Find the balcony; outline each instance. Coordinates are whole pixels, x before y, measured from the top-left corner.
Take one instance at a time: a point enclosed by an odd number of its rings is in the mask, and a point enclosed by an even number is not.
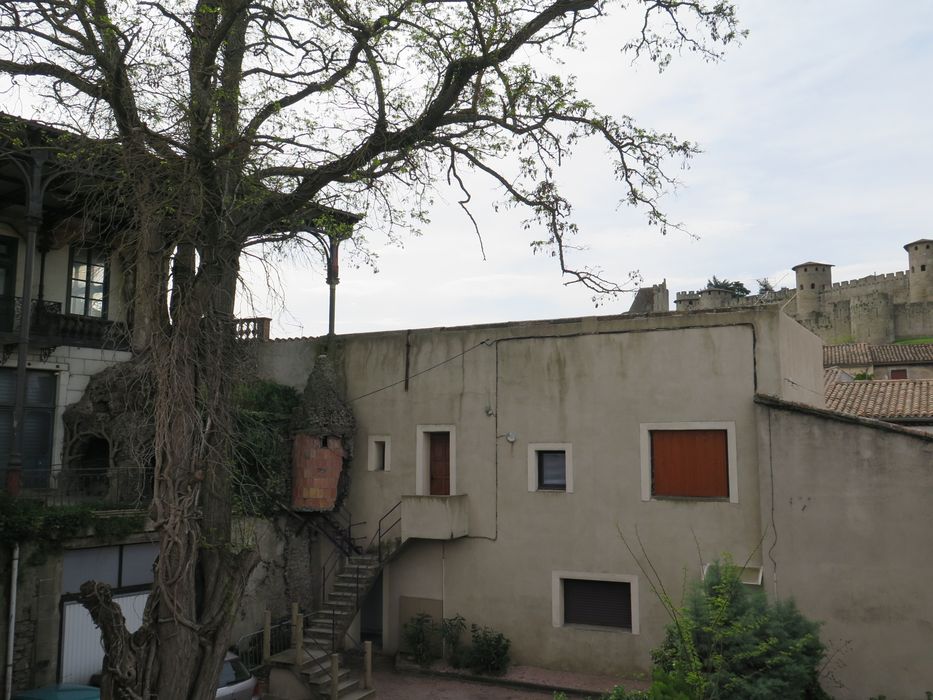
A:
[[[23,469],[21,473],[22,497],[41,501],[48,505],[88,505],[99,511],[131,510],[148,509],[153,493],[153,476],[151,470],[133,467],[129,468],[94,468],[66,468],[55,472],[44,469]],[[0,468],[0,484],[6,483],[6,468]]]
[[[129,334],[125,324],[100,318],[67,314],[62,313],[60,302],[41,300],[33,300],[32,307],[30,337],[30,345],[41,347],[71,346],[125,350],[129,349]],[[0,297],[0,341],[6,344],[18,342],[22,313],[22,299],[18,297]]]
[[[448,496],[401,496],[401,536],[402,542],[412,538],[435,540],[451,540],[466,536],[469,532],[469,524],[467,494]]]

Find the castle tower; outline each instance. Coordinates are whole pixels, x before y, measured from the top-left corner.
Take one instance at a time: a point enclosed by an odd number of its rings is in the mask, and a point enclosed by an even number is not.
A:
[[[933,239],[921,239],[903,246],[908,253],[909,263],[908,273],[909,295],[909,302],[933,301]]]
[[[820,310],[820,296],[822,292],[830,288],[832,284],[831,264],[812,262],[804,262],[792,268],[796,275],[796,289],[797,315],[803,317],[807,316]]]

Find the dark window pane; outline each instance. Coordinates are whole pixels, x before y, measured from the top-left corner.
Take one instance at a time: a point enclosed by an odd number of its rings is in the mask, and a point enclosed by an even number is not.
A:
[[[23,470],[38,470],[49,471],[51,464],[51,446],[53,411],[49,409],[27,409],[24,414],[22,443],[23,451]]]
[[[9,458],[12,451],[12,436],[13,408],[2,407],[0,410],[0,466],[5,468],[8,464]]]
[[[564,451],[537,451],[538,461],[538,483],[539,489],[564,489],[566,485],[566,456]]]
[[[9,368],[0,369],[0,405],[12,407],[15,403],[16,370]]]
[[[50,407],[55,405],[56,376],[52,373],[35,371],[27,373],[26,406],[43,406]]]
[[[78,592],[82,583],[91,579],[117,587],[118,583],[119,546],[86,549],[66,550],[63,556],[62,583],[62,594]]]
[[[564,623],[612,627],[632,629],[631,608],[631,587],[629,582],[595,581],[587,580],[565,579],[563,583],[564,589]]]
[[[123,547],[122,573],[120,585],[124,587],[153,583],[153,563],[158,552],[158,545],[154,543],[143,543],[145,544],[127,545]]]

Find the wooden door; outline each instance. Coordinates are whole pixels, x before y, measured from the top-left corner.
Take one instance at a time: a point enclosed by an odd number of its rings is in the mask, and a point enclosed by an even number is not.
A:
[[[450,434],[446,432],[430,432],[429,437],[430,495],[450,495]]]

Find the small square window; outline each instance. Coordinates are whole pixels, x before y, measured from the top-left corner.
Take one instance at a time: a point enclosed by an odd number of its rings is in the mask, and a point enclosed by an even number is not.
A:
[[[923,263],[920,267],[921,272],[926,271],[926,265],[924,264]]]
[[[373,435],[369,437],[368,446],[368,461],[367,463],[369,471],[390,471],[391,465],[391,455],[390,438],[386,435]]]
[[[530,492],[542,491],[565,492],[570,494],[573,490],[572,446],[567,443],[534,443],[529,445],[528,452],[528,488]]]
[[[566,490],[566,455],[564,451],[548,451],[542,450],[537,452],[538,490]]]
[[[904,380],[908,379],[908,374],[906,368],[899,369],[891,369],[889,375],[891,380]]]

